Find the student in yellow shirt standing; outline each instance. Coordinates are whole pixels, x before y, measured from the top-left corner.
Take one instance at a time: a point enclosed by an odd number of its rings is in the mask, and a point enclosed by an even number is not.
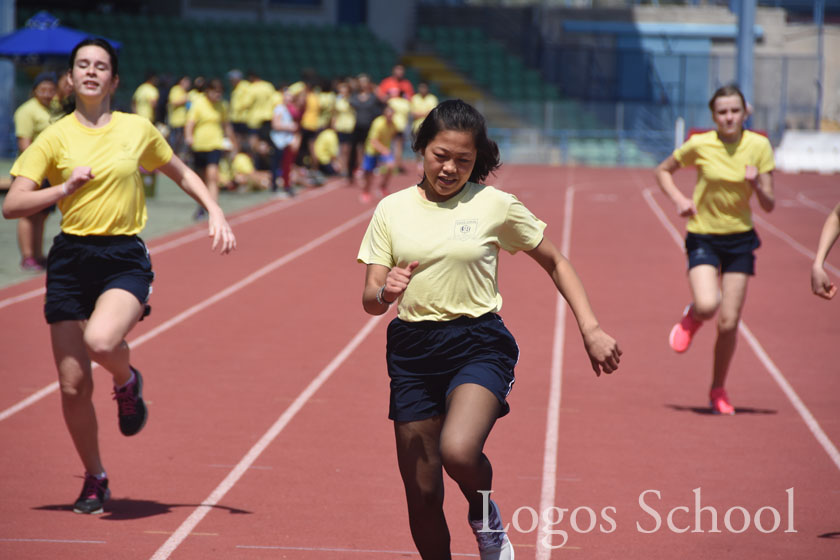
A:
[[[656,168],[655,177],[662,190],[673,202],[679,215],[688,219],[685,245],[688,259],[688,278],[693,302],[685,310],[682,320],[671,329],[669,344],[675,352],[686,352],[697,329],[717,313],[717,339],[715,344],[712,382],[709,396],[712,412],[730,415],[735,413],[724,386],[736,345],[738,324],[746,295],[749,277],[755,274],[755,251],[761,243],[753,227],[750,200],[754,193],[762,209],[767,212],[773,211],[775,203],[772,172],[775,167],[771,145],[765,137],[743,128],[748,115],[744,96],[736,86],[724,86],[715,92],[709,103],[716,130],[694,135]],[[697,180],[692,199],[683,195],[674,183],[673,173],[685,166],[697,166]]]
[[[171,87],[168,95],[167,112],[167,120],[170,131],[169,134],[169,142],[174,151],[180,158],[184,158],[186,145],[184,137],[184,128],[186,124],[189,97],[188,99],[188,94],[191,84],[191,80],[189,76],[184,75]]]
[[[146,76],[145,80],[135,91],[132,98],[132,108],[133,112],[147,119],[152,123],[156,123],[156,109],[159,98],[158,81],[157,75],[153,72],[149,71]]]
[[[484,116],[460,99],[441,103],[427,116],[416,137],[412,148],[424,158],[422,182],[388,196],[377,205],[356,258],[366,265],[362,307],[370,315],[382,315],[395,303],[399,312],[388,326],[386,360],[391,389],[389,417],[394,423],[398,463],[405,489],[411,534],[422,559],[450,558],[450,535],[443,508],[444,492],[443,470],[457,483],[468,504],[468,521],[478,543],[480,559],[512,560],[515,556],[495,500],[491,500],[493,469],[483,449],[495,421],[509,412],[508,395],[514,383],[514,369],[519,357],[518,345],[499,315],[503,300],[498,292],[497,271],[500,248],[511,253],[524,251],[544,268],[573,311],[595,374],[611,373],[618,368],[621,352],[615,340],[601,329],[574,268],[543,233],[546,226],[512,195],[481,183],[500,165],[498,146],[488,138]]]
[[[391,150],[391,144],[397,133],[397,128],[394,122],[394,109],[386,104],[383,110],[383,114],[375,118],[370,127],[365,145],[365,155],[361,166],[364,173],[364,179],[363,190],[360,196],[361,202],[368,203],[372,200],[371,190],[374,173],[378,171],[383,175],[380,188],[383,195],[387,194],[387,187],[394,169],[394,157]]]
[[[218,200],[219,193],[218,176],[218,167],[225,145],[225,137],[229,139],[234,152],[238,151],[234,135],[227,116],[227,110],[223,102],[223,85],[220,79],[210,79],[204,92],[194,97],[187,115],[187,121],[185,127],[185,141],[192,151],[193,165],[205,183],[214,202]],[[204,217],[206,210],[200,205],[194,216],[197,220]]]
[[[43,73],[38,75],[33,83],[32,97],[16,110],[13,117],[18,148],[20,155],[29,147],[39,134],[49,126],[52,120],[50,109],[56,94],[57,85],[55,75],[48,73]],[[23,270],[37,272],[44,271],[46,260],[43,253],[43,237],[46,218],[51,210],[49,206],[32,215],[22,216],[17,223],[17,236],[21,259],[20,265]]]
[[[250,81],[243,79],[243,75],[240,70],[234,69],[229,72],[227,76],[232,88],[230,98],[230,118],[233,130],[236,137],[237,145],[242,146],[246,146],[248,141],[249,129],[247,123],[248,112],[253,99],[249,94]]]
[[[409,128],[411,112],[411,104],[409,100],[402,95],[399,89],[395,87],[390,89],[387,103],[394,111],[394,122],[397,129],[397,132],[393,140],[393,147],[395,169],[401,173],[403,172],[402,161],[405,142],[407,136],[409,132]]]
[[[429,91],[429,85],[425,82],[419,82],[417,92],[410,100],[410,108],[412,120],[412,132],[416,134],[423,120],[439,102],[438,98]]]
[[[246,121],[249,128],[249,143],[252,151],[255,151],[257,140],[270,141],[271,123],[276,95],[276,91],[272,83],[261,78],[253,70],[249,75],[248,97],[249,101]]]
[[[73,49],[70,60],[77,109],[44,131],[18,159],[12,169],[14,180],[3,204],[3,217],[12,218],[33,214],[54,203],[62,212],[61,231],[50,250],[44,311],[49,326],[54,357],[58,370],[64,419],[86,473],[82,491],[74,506],[74,512],[90,514],[101,513],[109,495],[108,480],[100,455],[93,397],[92,360],[102,366],[112,377],[121,433],[128,436],[138,433],[146,423],[147,411],[143,399],[143,378],[130,362],[130,350],[124,339],[137,322],[150,312],[148,301],[154,276],[148,251],[138,235],[146,223],[147,214],[139,167],[163,172],[208,211],[212,248],[225,254],[234,249],[237,243],[220,207],[213,201],[201,179],[174,154],[164,138],[148,119],[111,110],[111,98],[118,84],[118,58],[112,46],[102,39],[85,39]],[[45,177],[52,186],[38,189]]]
[[[355,111],[350,103],[350,84],[346,81],[341,81],[337,86],[337,92],[335,106],[335,110],[332,125],[338,136],[340,149],[339,160],[339,169],[343,176],[348,177],[353,170],[349,170],[350,154],[352,143],[353,131],[355,127],[356,121]]]

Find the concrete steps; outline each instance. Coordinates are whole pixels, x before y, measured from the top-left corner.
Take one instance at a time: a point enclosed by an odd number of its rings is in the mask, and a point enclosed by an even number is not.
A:
[[[409,52],[402,56],[401,63],[416,70],[424,81],[437,83],[443,97],[452,98],[460,98],[478,108],[484,115],[490,127],[499,128],[520,128],[528,125],[518,118],[504,105],[474,85],[462,74],[438,56],[432,53],[422,52]]]

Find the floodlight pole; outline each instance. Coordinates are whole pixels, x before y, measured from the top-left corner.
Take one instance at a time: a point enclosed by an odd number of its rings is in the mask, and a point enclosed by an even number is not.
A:
[[[756,11],[756,0],[736,0],[738,5],[737,22],[737,38],[736,42],[737,52],[737,82],[748,103],[754,104],[754,27]]]

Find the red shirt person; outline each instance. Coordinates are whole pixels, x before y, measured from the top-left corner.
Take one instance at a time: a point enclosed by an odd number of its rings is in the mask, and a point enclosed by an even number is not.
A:
[[[405,78],[405,69],[403,65],[397,63],[392,70],[392,74],[384,79],[378,86],[376,92],[377,96],[381,101],[386,102],[389,96],[388,93],[393,88],[399,89],[401,96],[407,99],[411,99],[415,92],[412,84],[409,80]]]

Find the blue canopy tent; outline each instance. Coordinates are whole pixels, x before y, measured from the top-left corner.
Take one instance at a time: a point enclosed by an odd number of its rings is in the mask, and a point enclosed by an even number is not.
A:
[[[0,57],[10,58],[30,79],[39,72],[47,69],[59,71],[66,68],[67,58],[77,43],[94,34],[61,26],[58,19],[45,11],[41,11],[28,20],[25,27],[0,37]],[[15,80],[10,69],[0,69],[0,130],[0,156],[13,154],[15,144],[12,132],[11,117],[14,107],[14,96]],[[119,49],[121,43],[105,38],[114,48]]]
[[[30,62],[36,62],[43,59],[57,57],[65,57],[69,55],[76,44],[85,38],[90,37],[90,33],[65,27],[59,25],[59,20],[45,11],[41,11],[28,20],[25,27],[0,38],[0,56],[13,58]],[[120,43],[106,38],[108,42],[116,48],[120,48]]]

